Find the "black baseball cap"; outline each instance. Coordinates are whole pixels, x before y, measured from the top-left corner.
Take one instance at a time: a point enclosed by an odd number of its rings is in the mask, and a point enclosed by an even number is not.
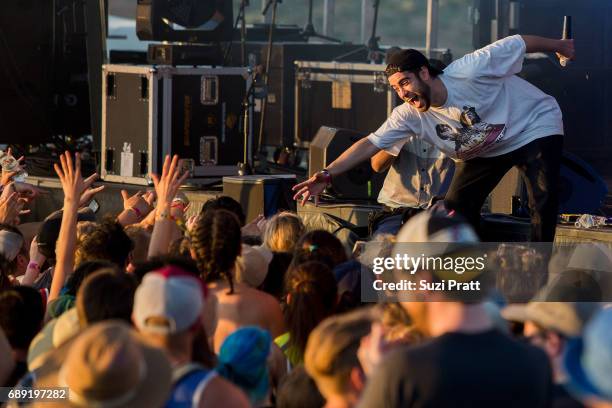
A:
[[[385,70],[386,77],[389,77],[398,72],[409,71],[418,71],[421,67],[426,66],[431,74],[435,77],[444,71],[432,65],[425,55],[414,49],[406,49],[404,50],[399,50],[388,55],[387,60],[387,66]]]
[[[37,235],[37,242],[39,251],[48,259],[55,259],[55,255],[56,243],[58,239],[60,230],[63,213],[62,210],[58,210],[49,215],[43,222],[41,225]],[[77,222],[84,221],[95,221],[95,215],[91,209],[87,207],[79,209],[77,216]]]

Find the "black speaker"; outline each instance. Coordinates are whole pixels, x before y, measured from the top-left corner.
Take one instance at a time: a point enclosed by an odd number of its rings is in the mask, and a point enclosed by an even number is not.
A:
[[[529,216],[520,210],[526,208],[527,202],[527,198],[526,189],[520,173],[516,167],[512,167],[506,174],[490,194],[490,202],[489,209],[491,213],[506,214],[517,216]]]
[[[233,34],[233,17],[232,2],[225,0],[138,0],[137,5],[136,32],[139,40],[172,41],[195,43],[203,43],[225,41],[231,41]]]
[[[356,200],[376,200],[387,173],[374,173],[368,160],[346,172],[333,178],[330,193],[337,198]],[[326,167],[351,146],[365,135],[353,130],[333,128],[322,126],[310,144],[309,161],[309,176]]]
[[[292,192],[291,188],[296,184],[296,179],[295,175],[286,175],[255,175],[235,177],[223,177],[223,194],[232,198],[239,202],[244,210],[247,223],[251,221],[261,214],[269,217],[282,210],[296,211],[296,203],[292,198]]]

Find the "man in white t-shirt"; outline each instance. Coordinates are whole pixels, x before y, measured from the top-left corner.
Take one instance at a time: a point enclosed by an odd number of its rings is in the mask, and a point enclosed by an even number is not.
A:
[[[358,141],[325,169],[294,187],[296,200],[301,197],[303,203],[311,196],[318,196],[336,175],[343,173],[383,149],[387,150],[400,140],[415,137],[422,138],[456,161],[455,173],[446,198],[447,206],[463,214],[473,225],[478,226],[481,207],[487,196],[511,167],[516,166],[525,179],[530,203],[533,241],[552,241],[554,237],[558,204],[558,184],[562,145],[563,126],[560,108],[555,99],[515,75],[520,72],[525,54],[533,52],[555,52],[561,56],[574,59],[574,40],[557,40],[534,36],[515,35],[498,41],[455,61],[442,71],[430,65],[425,56],[415,50],[403,50],[392,55],[385,71],[390,85],[405,103],[397,107],[377,131]]]
[[[450,184],[454,168],[453,161],[445,155],[438,149],[420,138],[412,138],[406,141],[403,140],[386,150],[382,150],[372,157],[371,164],[374,171],[379,172],[388,171],[378,197],[378,202],[383,205],[383,209],[372,216],[370,220],[371,236],[382,234],[397,234],[403,223],[422,210],[430,207],[435,199],[443,199]]]

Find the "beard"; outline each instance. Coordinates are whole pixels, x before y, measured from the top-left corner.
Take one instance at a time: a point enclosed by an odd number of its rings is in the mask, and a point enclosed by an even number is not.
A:
[[[426,112],[430,108],[431,104],[431,89],[429,85],[424,82],[417,76],[416,79],[416,83],[417,85],[415,91],[416,96],[412,98],[405,98],[404,101],[408,103],[415,108],[421,112]],[[418,101],[418,106],[414,104]]]

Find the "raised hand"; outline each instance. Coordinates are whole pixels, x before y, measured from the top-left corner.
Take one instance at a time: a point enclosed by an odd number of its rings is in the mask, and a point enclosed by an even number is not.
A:
[[[54,169],[60,180],[64,194],[64,203],[67,204],[69,203],[77,206],[80,202],[81,197],[86,190],[89,189],[95,178],[91,176],[84,180],[81,174],[81,162],[79,153],[76,153],[74,163],[73,161],[71,153],[67,151],[64,154],[60,155],[60,164],[54,164]]]
[[[184,172],[181,176],[178,164],[179,159],[176,154],[171,160],[170,156],[166,156],[162,170],[162,176],[151,174],[157,195],[156,218],[150,242],[148,254],[149,258],[162,255],[168,253],[169,246],[172,239],[182,236],[176,221],[183,216],[181,208],[179,216],[172,214],[172,203],[181,185],[188,176],[189,172]]]
[[[40,195],[44,195],[49,193],[49,192],[33,185],[28,183],[22,182],[14,182],[13,184],[15,189],[20,195],[22,197],[32,200]]]
[[[121,194],[123,199],[124,210],[133,209],[139,214],[141,218],[144,218],[153,208],[151,204],[147,199],[149,198],[151,194],[140,191],[129,197],[129,194],[126,190],[121,190]]]
[[[311,177],[307,180],[294,186],[291,190],[296,191],[296,193],[293,198],[295,200],[300,200],[301,205],[305,204],[311,196],[315,198],[315,204],[318,204],[318,196],[324,191],[327,186],[327,182],[324,177],[321,173],[317,173]]]
[[[158,207],[165,206],[169,206],[172,202],[182,184],[189,174],[185,172],[180,176],[180,169],[178,165],[179,158],[176,154],[171,160],[169,155],[165,158],[161,177],[155,174],[151,174],[158,200]]]
[[[18,159],[16,159],[18,166],[12,171],[8,171],[2,170],[0,181],[0,185],[4,186],[8,184],[13,181],[13,177],[19,174],[23,169],[22,163],[24,159],[24,156],[22,156]],[[6,154],[8,156],[13,156],[11,147],[8,147]]]
[[[189,217],[186,222],[186,229],[189,231],[191,231],[193,227],[197,224],[198,221],[200,216],[198,215],[193,215]]]
[[[265,222],[265,217],[260,213],[257,217],[250,222],[246,224],[241,228],[242,236],[255,236],[260,237],[263,233],[263,228],[260,228],[260,223]]]
[[[25,286],[32,286],[41,272],[41,268],[47,258],[42,254],[40,252],[38,247],[37,236],[34,236],[32,240],[30,245],[29,256],[29,263],[27,267],[26,271],[22,279],[21,284]]]
[[[34,236],[31,242],[29,253],[30,261],[36,263],[40,266],[43,264],[46,259],[45,255],[42,254],[39,250],[37,239],[37,236]]]
[[[558,45],[556,55],[559,60],[575,60],[575,54],[574,39],[562,39],[558,41]]]
[[[91,187],[84,191],[80,198],[79,207],[83,207],[87,206],[96,194],[101,191],[106,187],[102,185],[97,187]],[[92,182],[98,178],[98,174],[94,173],[86,179],[84,180],[86,183]]]
[[[22,209],[26,203],[27,200],[19,198],[18,192],[13,191],[8,194],[3,194],[0,198],[0,223],[3,223],[11,225],[17,225],[19,222],[19,215],[23,213]]]
[[[23,161],[25,160],[25,156],[22,156],[17,159],[16,160],[22,169],[23,169]],[[12,148],[9,147],[7,150],[7,154],[11,156],[13,156]]]

